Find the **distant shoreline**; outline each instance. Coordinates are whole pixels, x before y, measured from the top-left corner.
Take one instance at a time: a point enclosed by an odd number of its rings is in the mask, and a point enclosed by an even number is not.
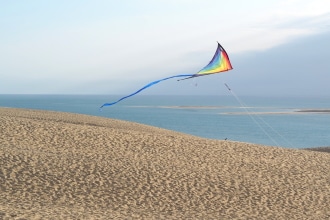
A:
[[[306,109],[304,110],[299,110],[295,112],[311,113],[330,113],[330,109]]]
[[[322,147],[308,148],[304,148],[303,150],[315,151],[320,152],[330,153],[330,146],[328,147]]]
[[[128,107],[137,108],[159,108],[178,109],[230,109],[228,108],[251,109],[256,108],[261,109],[258,107],[247,107],[227,106],[192,106],[186,105],[188,106],[130,106]],[[309,113],[330,113],[330,109],[298,109],[300,110],[289,111],[285,111],[279,112],[275,111],[271,112],[249,112],[250,115],[251,114],[290,114]],[[222,114],[248,114],[249,113],[244,112],[228,112],[224,113],[219,113]]]

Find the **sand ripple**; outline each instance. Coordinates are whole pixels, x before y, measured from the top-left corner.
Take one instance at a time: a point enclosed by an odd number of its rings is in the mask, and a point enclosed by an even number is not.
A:
[[[42,111],[0,108],[0,219],[180,219],[330,219],[330,153],[287,149],[236,142],[209,140],[140,124],[90,116],[74,114]]]

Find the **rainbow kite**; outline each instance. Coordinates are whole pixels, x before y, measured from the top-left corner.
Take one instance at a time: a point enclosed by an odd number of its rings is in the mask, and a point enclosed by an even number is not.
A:
[[[110,106],[115,104],[138,93],[147,88],[162,81],[167,80],[172,78],[187,77],[181,80],[197,77],[207,75],[218,73],[226,71],[233,69],[229,59],[228,55],[223,47],[218,43],[218,46],[216,51],[211,61],[202,69],[198,72],[194,74],[187,74],[177,75],[157,80],[148,84],[137,91],[127,96],[123,97],[118,100],[114,102],[108,103],[103,104],[100,108],[102,108],[106,106]]]

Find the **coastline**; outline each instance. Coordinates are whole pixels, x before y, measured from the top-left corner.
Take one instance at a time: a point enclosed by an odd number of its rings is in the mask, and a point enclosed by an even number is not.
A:
[[[330,114],[330,109],[289,109],[291,110],[283,111],[261,111],[241,112],[228,112],[220,113],[218,114],[246,115],[244,114],[261,115],[265,115],[270,114],[268,115],[275,114],[301,114],[305,113],[306,114],[311,113]],[[175,106],[170,105],[172,106],[130,106],[130,108],[153,108],[182,109],[214,109],[230,109],[235,108],[248,109],[259,108],[257,107],[243,107],[223,106],[187,106]]]
[[[246,218],[263,219],[267,218],[308,219],[325,219],[330,216],[330,154],[322,152],[298,149],[290,149],[231,141],[211,140],[168,130],[126,121],[69,113],[22,109],[0,108],[0,148],[1,174],[0,217],[7,218],[11,216],[30,219],[37,218],[107,219],[112,218],[182,219],[189,218],[212,218],[239,219]]]
[[[317,147],[313,148],[306,148],[301,150],[307,150],[321,152],[330,153],[330,147]]]

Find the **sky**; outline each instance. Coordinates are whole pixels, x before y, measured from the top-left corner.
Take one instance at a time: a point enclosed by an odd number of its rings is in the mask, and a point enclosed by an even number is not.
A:
[[[224,73],[211,75],[178,82],[174,79],[160,83],[140,93],[150,95],[189,95],[222,95],[227,93],[224,83],[228,84],[236,94],[245,95],[278,96],[330,96],[330,43],[330,0],[324,0],[229,0],[120,0],[97,0],[93,1],[81,0],[50,0],[12,1],[0,0],[0,94],[127,94],[132,93],[151,81],[174,75],[196,73],[210,61],[216,49],[217,41],[226,49],[234,69]]]

